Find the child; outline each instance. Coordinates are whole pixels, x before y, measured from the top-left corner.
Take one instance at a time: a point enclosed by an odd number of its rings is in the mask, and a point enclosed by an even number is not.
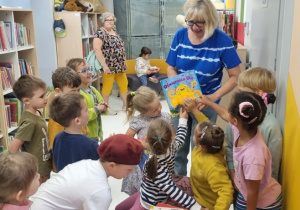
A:
[[[264,119],[267,109],[263,99],[257,94],[249,92],[239,92],[234,95],[231,101],[228,111],[224,108],[210,100],[207,96],[202,96],[198,101],[211,107],[226,121],[230,122],[230,126],[233,131],[234,137],[233,155],[235,175],[234,180],[235,185],[238,189],[239,193],[236,204],[236,209],[240,209],[255,210],[256,208],[263,209],[281,209],[282,201],[281,186],[271,175],[271,168],[272,160],[270,152],[265,143],[258,127]]]
[[[106,113],[108,106],[104,101],[100,93],[93,87],[89,84],[92,82],[92,74],[90,69],[87,63],[84,59],[80,58],[73,58],[68,61],[67,66],[71,68],[76,71],[79,75],[81,79],[81,83],[80,92],[84,97],[86,101],[89,112],[89,120],[88,124],[89,132],[87,136],[94,139],[94,140],[101,141],[103,140],[103,136],[101,116],[102,113]]]
[[[35,156],[25,152],[18,152],[20,153],[10,154],[9,153],[3,154],[0,153],[0,202],[0,209],[5,210],[19,209],[20,210],[29,210],[32,203],[32,201],[28,200],[28,197],[34,194],[37,190],[40,184],[39,181],[40,176],[38,172],[38,162]]]
[[[97,150],[100,157],[99,160],[84,160],[68,165],[61,171],[53,175],[47,182],[40,186],[36,194],[30,198],[33,202],[31,209],[32,210],[68,209],[95,209],[108,210],[112,199],[110,188],[107,178],[111,176],[117,179],[120,179],[131,173],[134,167],[140,162],[143,151],[143,147],[140,142],[139,142],[132,137],[122,134],[118,134],[108,138],[101,143]]]
[[[270,103],[274,103],[276,99],[273,93],[276,88],[276,79],[273,73],[265,68],[256,67],[245,71],[244,71],[239,75],[237,84],[240,91],[246,91],[253,92],[257,94],[262,97],[265,102],[266,106]],[[258,126],[262,134],[264,140],[271,153],[272,159],[272,177],[278,181],[279,181],[279,171],[282,155],[282,143],[283,139],[279,123],[272,112],[268,109],[266,115],[261,125]],[[226,150],[226,156],[228,167],[231,173],[232,179],[234,176],[233,155],[233,134],[229,124],[228,126],[227,124],[225,132],[227,141]]]
[[[151,51],[148,47],[142,47],[141,52],[141,53],[137,59],[136,58],[136,63],[135,68],[137,75],[139,78],[143,86],[147,86],[148,84],[148,80],[154,83],[158,83],[158,81],[157,77],[159,73],[160,68],[159,68],[155,66],[152,67],[150,64],[149,59],[152,52]]]
[[[195,131],[193,139],[195,146],[193,150],[192,149],[190,180],[195,200],[204,206],[209,209],[229,209],[233,199],[233,192],[234,192],[232,184],[224,157],[225,149],[223,148],[224,138],[224,131],[219,127],[210,122],[204,122],[197,125]],[[200,168],[202,172],[198,172]]]
[[[155,205],[158,203],[165,203],[168,197],[169,196],[181,205],[189,209],[200,209],[201,207],[194,199],[178,188],[174,183],[171,175],[174,170],[175,153],[179,148],[183,146],[185,137],[187,130],[187,120],[188,116],[187,112],[182,109],[180,111],[180,120],[175,139],[173,142],[172,128],[170,123],[163,119],[157,119],[151,122],[148,129],[147,136],[145,140],[148,144],[151,153],[150,158],[146,163],[143,170],[143,177],[140,191],[130,197],[121,203],[116,208],[116,210],[141,210],[150,209],[151,205]]]
[[[89,138],[81,134],[81,128],[87,125],[89,117],[87,106],[83,96],[78,93],[70,92],[60,96],[56,96],[53,100],[50,105],[50,116],[57,122],[66,128],[61,132],[57,134],[54,140],[53,149],[53,154],[54,162],[58,172],[63,169],[67,165],[76,162],[83,159],[90,159],[95,160],[99,159],[97,152],[98,143],[92,139]]]
[[[79,92],[80,88],[81,81],[80,77],[74,70],[69,67],[58,67],[52,75],[52,80],[53,86],[55,93],[56,96],[58,96],[65,93],[72,92]],[[54,139],[56,135],[64,130],[63,126],[56,122],[50,117],[49,119],[48,126],[48,131],[50,146],[52,150],[53,146]],[[83,134],[87,134],[88,130],[87,126],[83,126],[81,130],[82,135]],[[54,163],[52,159],[52,167],[54,172],[56,172],[55,164]]]
[[[21,117],[19,124],[18,130],[13,140],[9,146],[9,152],[14,153],[18,152],[20,148],[25,152],[28,152],[34,155],[38,160],[39,165],[40,183],[44,182],[50,177],[51,165],[51,152],[47,132],[47,126],[42,114],[38,109],[42,109],[47,105],[47,101],[46,86],[45,82],[39,78],[33,76],[27,75],[23,75],[14,83],[13,90],[17,98],[24,103],[24,110]]]
[[[137,139],[143,140],[146,136],[147,130],[150,122],[158,118],[164,119],[171,123],[171,115],[165,112],[161,112],[162,107],[156,92],[148,87],[141,86],[136,92],[132,92],[127,95],[127,103],[126,112],[127,116],[126,121],[130,121],[128,130],[127,130],[126,134],[133,137],[137,134]],[[142,176],[141,171],[145,162],[149,155],[144,154],[143,159],[139,166],[141,167],[136,167],[133,173],[123,179],[121,191],[131,195],[137,192],[140,188],[141,180]],[[135,110],[137,110],[140,114],[134,117]]]

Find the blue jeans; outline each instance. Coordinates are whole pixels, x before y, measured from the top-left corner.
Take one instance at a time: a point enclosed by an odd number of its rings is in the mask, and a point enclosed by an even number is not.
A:
[[[143,75],[139,77],[140,80],[142,84],[142,86],[148,86],[148,78],[154,76],[158,77],[159,73],[158,72],[151,74],[147,75]]]
[[[174,169],[176,174],[187,176],[187,167],[188,159],[187,157],[190,151],[190,146],[192,151],[192,149],[193,149],[195,145],[194,146],[193,138],[195,126],[199,123],[198,122],[194,116],[192,115],[194,114],[189,113],[189,116],[187,124],[188,128],[184,146],[181,149],[176,152],[175,157],[175,167]],[[202,111],[210,121],[215,123],[217,119],[217,113],[210,107],[205,108],[207,109],[202,110]],[[176,131],[178,127],[179,120],[179,116],[172,118],[172,120],[175,130]]]

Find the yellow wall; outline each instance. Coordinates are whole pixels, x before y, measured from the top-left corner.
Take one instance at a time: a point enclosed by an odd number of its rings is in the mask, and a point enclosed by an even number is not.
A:
[[[296,80],[299,80],[300,76],[299,65],[300,67],[300,61],[299,57],[300,53],[300,25],[298,20],[300,19],[300,13],[296,11],[300,11],[300,1],[295,0],[294,5],[294,11],[293,24],[290,55],[289,68],[289,74],[287,91],[286,104],[286,112],[284,126],[284,143],[283,148],[282,171],[282,182],[284,201],[284,210],[296,210],[300,209],[299,189],[300,185],[300,166],[299,168],[300,153],[300,96],[299,92],[300,88],[300,83]]]
[[[233,9],[234,11],[235,7],[235,0],[226,0],[226,9]]]

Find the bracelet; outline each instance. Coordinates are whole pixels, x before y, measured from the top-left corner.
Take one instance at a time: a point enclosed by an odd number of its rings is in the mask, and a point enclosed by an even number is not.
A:
[[[97,108],[99,107],[94,106],[96,107],[94,107],[98,113],[99,114],[101,114],[101,111]]]

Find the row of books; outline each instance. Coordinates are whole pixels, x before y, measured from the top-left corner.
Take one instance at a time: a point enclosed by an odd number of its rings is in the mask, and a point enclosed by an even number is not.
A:
[[[15,37],[16,46],[20,47],[29,46],[32,44],[31,41],[31,36],[30,29],[22,24],[23,23],[14,23],[15,29],[15,36],[13,36],[13,23],[10,21],[0,21],[0,51],[10,50],[14,48],[14,39]]]
[[[16,40],[17,46],[24,47],[24,46],[28,46],[32,45],[31,40],[31,33],[29,28],[25,26],[21,23],[15,23],[16,36]]]
[[[84,58],[87,57],[90,51],[94,49],[91,48],[93,48],[91,44],[87,43],[83,43],[82,46],[83,52],[83,56]]]
[[[89,36],[93,36],[95,34],[95,30],[94,23],[93,19],[89,18],[88,19],[88,33],[86,32],[84,27],[82,23],[81,26],[81,31],[82,37]]]
[[[7,127],[17,127],[19,121],[21,116],[22,110],[22,106],[20,101],[16,98],[5,98],[5,110],[7,122]]]
[[[23,75],[27,74],[30,75],[34,75],[34,72],[32,63],[24,59],[19,59],[20,74]]]
[[[7,90],[12,88],[15,81],[14,71],[13,67],[13,63],[11,62],[0,62],[0,70],[2,85],[3,90]]]
[[[233,30],[234,24],[234,11],[232,10],[226,10],[222,11],[218,11],[219,18],[219,22],[218,27],[221,31],[222,30],[232,38],[234,38],[234,28]]]

